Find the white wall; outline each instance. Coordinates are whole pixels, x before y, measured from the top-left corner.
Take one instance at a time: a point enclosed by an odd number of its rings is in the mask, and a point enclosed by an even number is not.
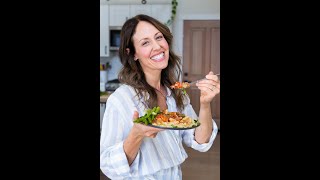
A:
[[[173,25],[173,34],[174,38],[173,43],[173,49],[177,54],[178,55],[182,57],[183,51],[183,21],[186,20],[207,20],[220,19],[220,0],[196,0],[198,1],[192,0],[178,0],[178,3],[176,16]]]
[[[122,65],[120,61],[120,59],[118,55],[118,51],[111,51],[109,57],[100,57],[100,63],[106,64],[105,63],[109,62],[110,66],[111,64],[111,70],[110,68],[107,72],[107,81],[114,80],[114,79],[118,79],[118,74],[122,67]]]
[[[218,13],[219,15],[220,11],[220,0],[178,0],[178,10],[180,10],[180,16],[181,14],[181,13],[186,14],[201,14],[214,13],[212,14]],[[182,10],[184,11],[181,11]]]

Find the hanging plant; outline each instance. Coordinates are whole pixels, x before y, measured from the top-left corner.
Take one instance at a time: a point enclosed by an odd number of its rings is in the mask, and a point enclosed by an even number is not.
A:
[[[171,17],[170,18],[166,23],[167,26],[171,25],[176,15],[176,9],[178,4],[177,0],[172,0],[172,4]]]

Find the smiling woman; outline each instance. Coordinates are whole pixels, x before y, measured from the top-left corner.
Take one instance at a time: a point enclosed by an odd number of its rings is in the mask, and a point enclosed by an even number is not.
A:
[[[177,81],[181,73],[181,60],[171,49],[172,38],[173,38],[169,28],[157,20],[145,15],[139,15],[127,21],[123,26],[121,33],[121,45],[119,51],[120,60],[123,65],[123,69],[119,72],[119,79],[123,84],[127,84],[134,87],[137,91],[138,96],[142,97],[144,92],[149,93],[149,99],[145,102],[148,107],[152,108],[158,105],[157,90],[161,91],[165,91],[164,87],[168,87],[173,83]],[[177,105],[179,109],[182,109],[184,96],[178,92],[174,92],[174,94],[177,99]],[[166,109],[164,102],[164,105],[159,107],[162,109]],[[158,99],[162,102],[166,100]]]
[[[167,42],[162,33],[158,30],[151,24],[147,22],[141,21],[136,28],[136,32],[133,36],[133,39],[135,48],[134,59],[135,61],[139,60],[139,62],[143,70],[146,74],[152,74],[156,69],[160,75],[161,70],[167,67],[168,63],[169,55],[169,47]],[[126,49],[129,51],[129,48]]]
[[[138,15],[126,21],[121,30],[119,54],[123,67],[119,74],[119,80],[122,84],[115,92],[110,95],[107,102],[101,130],[100,151],[100,167],[103,173],[112,179],[182,179],[181,165],[188,156],[182,144],[202,152],[208,151],[212,145],[218,131],[217,126],[211,115],[210,103],[219,91],[212,91],[207,88],[215,86],[219,89],[219,83],[211,71],[205,77],[209,80],[197,84],[200,91],[206,94],[200,98],[201,107],[198,118],[190,102],[188,95],[181,92],[173,90],[169,87],[181,78],[181,60],[172,50],[172,35],[168,27],[159,21],[147,15]],[[146,118],[152,115],[151,109],[156,111],[152,114],[156,120],[152,125],[148,124]],[[141,118],[147,125],[133,122],[139,119],[139,115],[145,118]],[[173,121],[173,117],[177,117],[179,121]],[[159,125],[171,127],[161,127]],[[159,112],[163,113],[158,116]]]

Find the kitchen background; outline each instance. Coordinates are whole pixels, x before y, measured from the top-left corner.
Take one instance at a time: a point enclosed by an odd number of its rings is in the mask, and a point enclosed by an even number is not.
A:
[[[181,56],[183,55],[182,39],[183,35],[183,20],[188,19],[194,19],[204,20],[213,19],[220,20],[220,0],[182,0],[176,2],[178,2],[176,11],[176,15],[171,27],[174,39],[173,44],[173,48],[176,53]],[[168,13],[162,19],[166,19],[164,23],[171,18],[171,0],[146,0],[146,4],[142,5],[141,0],[100,0],[100,4],[105,7],[107,7],[103,9],[111,8],[122,6],[129,6],[123,9],[130,8],[129,5],[135,5],[143,7],[147,5],[162,5],[168,8],[163,12],[160,11],[155,17],[164,16],[160,14],[161,13]],[[100,63],[105,63],[109,62],[112,68],[108,70],[108,80],[117,79],[117,75],[122,66],[119,59],[117,50],[109,50],[109,53],[104,54],[100,53]],[[109,16],[118,16],[118,19],[113,21],[119,21],[112,24],[109,24],[109,26],[113,25],[118,26],[123,24],[126,18],[132,17],[134,13],[130,14],[129,10],[125,12],[117,12],[115,15],[109,14]],[[101,18],[105,18],[109,19],[108,12],[104,12]],[[144,13],[143,9],[138,9],[135,14]],[[109,33],[107,30],[100,29],[103,31],[99,33]],[[105,50],[104,44],[99,44],[101,45],[100,49]],[[122,14],[123,19],[119,18],[119,14]],[[105,36],[110,36],[107,34],[105,34]],[[112,9],[109,13],[113,12]],[[109,39],[106,37],[106,41]],[[107,44],[109,42],[103,42]],[[147,12],[147,10],[144,11]]]
[[[173,49],[182,59],[184,76],[182,81],[191,81],[202,78],[211,70],[215,73],[220,73],[220,0],[127,0],[100,0],[100,83],[101,96],[100,99],[100,126],[101,124],[105,106],[108,96],[111,93],[120,85],[117,80],[118,73],[122,67],[118,54],[119,33],[124,22],[129,18],[139,14],[148,14],[158,19],[164,23],[166,23],[170,20],[172,15],[174,16],[172,23],[167,24],[173,34]],[[220,179],[220,133],[219,131],[217,139],[211,149],[206,153],[202,153],[194,151],[190,148],[186,148],[189,156],[182,168],[184,174],[183,179]],[[220,96],[217,96],[212,104],[213,117],[220,128]],[[192,90],[187,91],[196,112],[198,112],[199,106],[199,91]],[[100,180],[107,179],[101,172]],[[175,8],[175,14],[170,13]],[[173,5],[176,1],[178,2],[177,6]]]

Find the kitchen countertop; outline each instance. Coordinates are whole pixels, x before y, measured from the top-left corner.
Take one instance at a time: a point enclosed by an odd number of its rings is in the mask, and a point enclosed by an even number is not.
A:
[[[111,94],[111,93],[106,94],[108,95],[101,95],[100,98],[100,103],[106,103],[106,102],[108,98]]]

